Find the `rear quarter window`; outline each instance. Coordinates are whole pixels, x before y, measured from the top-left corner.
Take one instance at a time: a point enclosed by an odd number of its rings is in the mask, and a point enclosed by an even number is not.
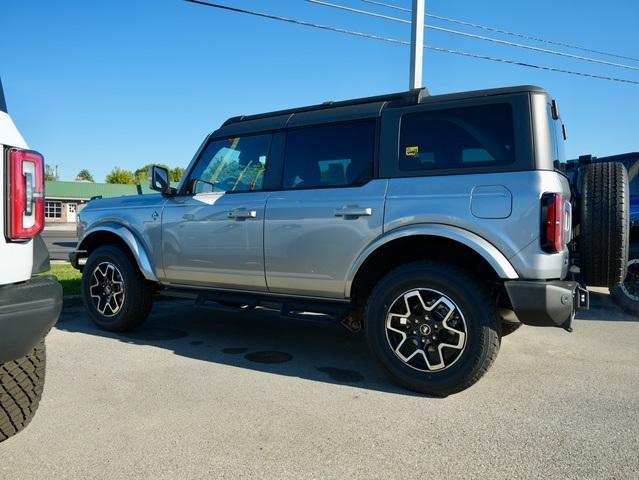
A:
[[[400,135],[399,170],[405,172],[451,170],[470,168],[504,166],[515,163],[515,138],[512,107],[508,102],[484,105],[417,112],[403,115],[401,120]]]

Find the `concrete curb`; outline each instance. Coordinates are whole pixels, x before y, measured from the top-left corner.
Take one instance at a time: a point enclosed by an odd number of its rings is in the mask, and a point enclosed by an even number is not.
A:
[[[46,232],[74,231],[76,231],[77,227],[75,223],[71,223],[65,224],[66,223],[63,223],[59,224],[51,224],[45,225],[44,230]]]

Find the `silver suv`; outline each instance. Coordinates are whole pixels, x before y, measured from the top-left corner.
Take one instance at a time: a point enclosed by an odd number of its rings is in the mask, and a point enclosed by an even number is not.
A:
[[[71,262],[83,271],[83,297],[89,315],[101,328],[120,332],[140,325],[149,313],[156,290],[196,292],[199,304],[212,303],[227,309],[278,308],[284,316],[298,319],[323,317],[341,322],[352,330],[363,330],[373,353],[395,381],[410,389],[436,395],[447,395],[469,387],[483,375],[497,355],[501,338],[523,323],[569,329],[577,309],[588,305],[588,294],[573,277],[581,264],[582,278],[591,285],[613,286],[624,278],[627,252],[627,179],[624,167],[616,163],[606,168],[584,165],[583,185],[571,186],[562,169],[563,129],[555,103],[542,88],[527,86],[435,96],[420,90],[229,119],[203,142],[177,188],[171,187],[167,170],[153,166],[150,186],[162,194],[92,200],[79,215],[79,243]]]

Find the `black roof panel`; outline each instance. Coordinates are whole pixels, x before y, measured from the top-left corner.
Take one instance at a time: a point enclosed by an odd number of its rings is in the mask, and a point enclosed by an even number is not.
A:
[[[252,115],[231,117],[216,131],[214,135],[239,134],[255,131],[277,130],[285,127],[344,120],[350,120],[356,118],[369,118],[379,116],[383,109],[400,107],[419,104],[440,102],[530,92],[546,93],[544,89],[530,85],[488,89],[430,96],[426,89],[417,89],[404,92],[375,96],[335,102],[331,101],[320,104]]]

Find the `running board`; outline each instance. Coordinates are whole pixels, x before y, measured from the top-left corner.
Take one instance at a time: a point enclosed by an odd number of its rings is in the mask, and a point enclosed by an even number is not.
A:
[[[319,323],[328,323],[343,322],[351,312],[353,307],[349,304],[327,301],[283,298],[220,292],[202,292],[196,296],[195,305],[199,307],[211,308],[217,311],[225,311],[234,313],[249,312],[258,307],[270,310],[279,311],[281,317],[285,319]]]

